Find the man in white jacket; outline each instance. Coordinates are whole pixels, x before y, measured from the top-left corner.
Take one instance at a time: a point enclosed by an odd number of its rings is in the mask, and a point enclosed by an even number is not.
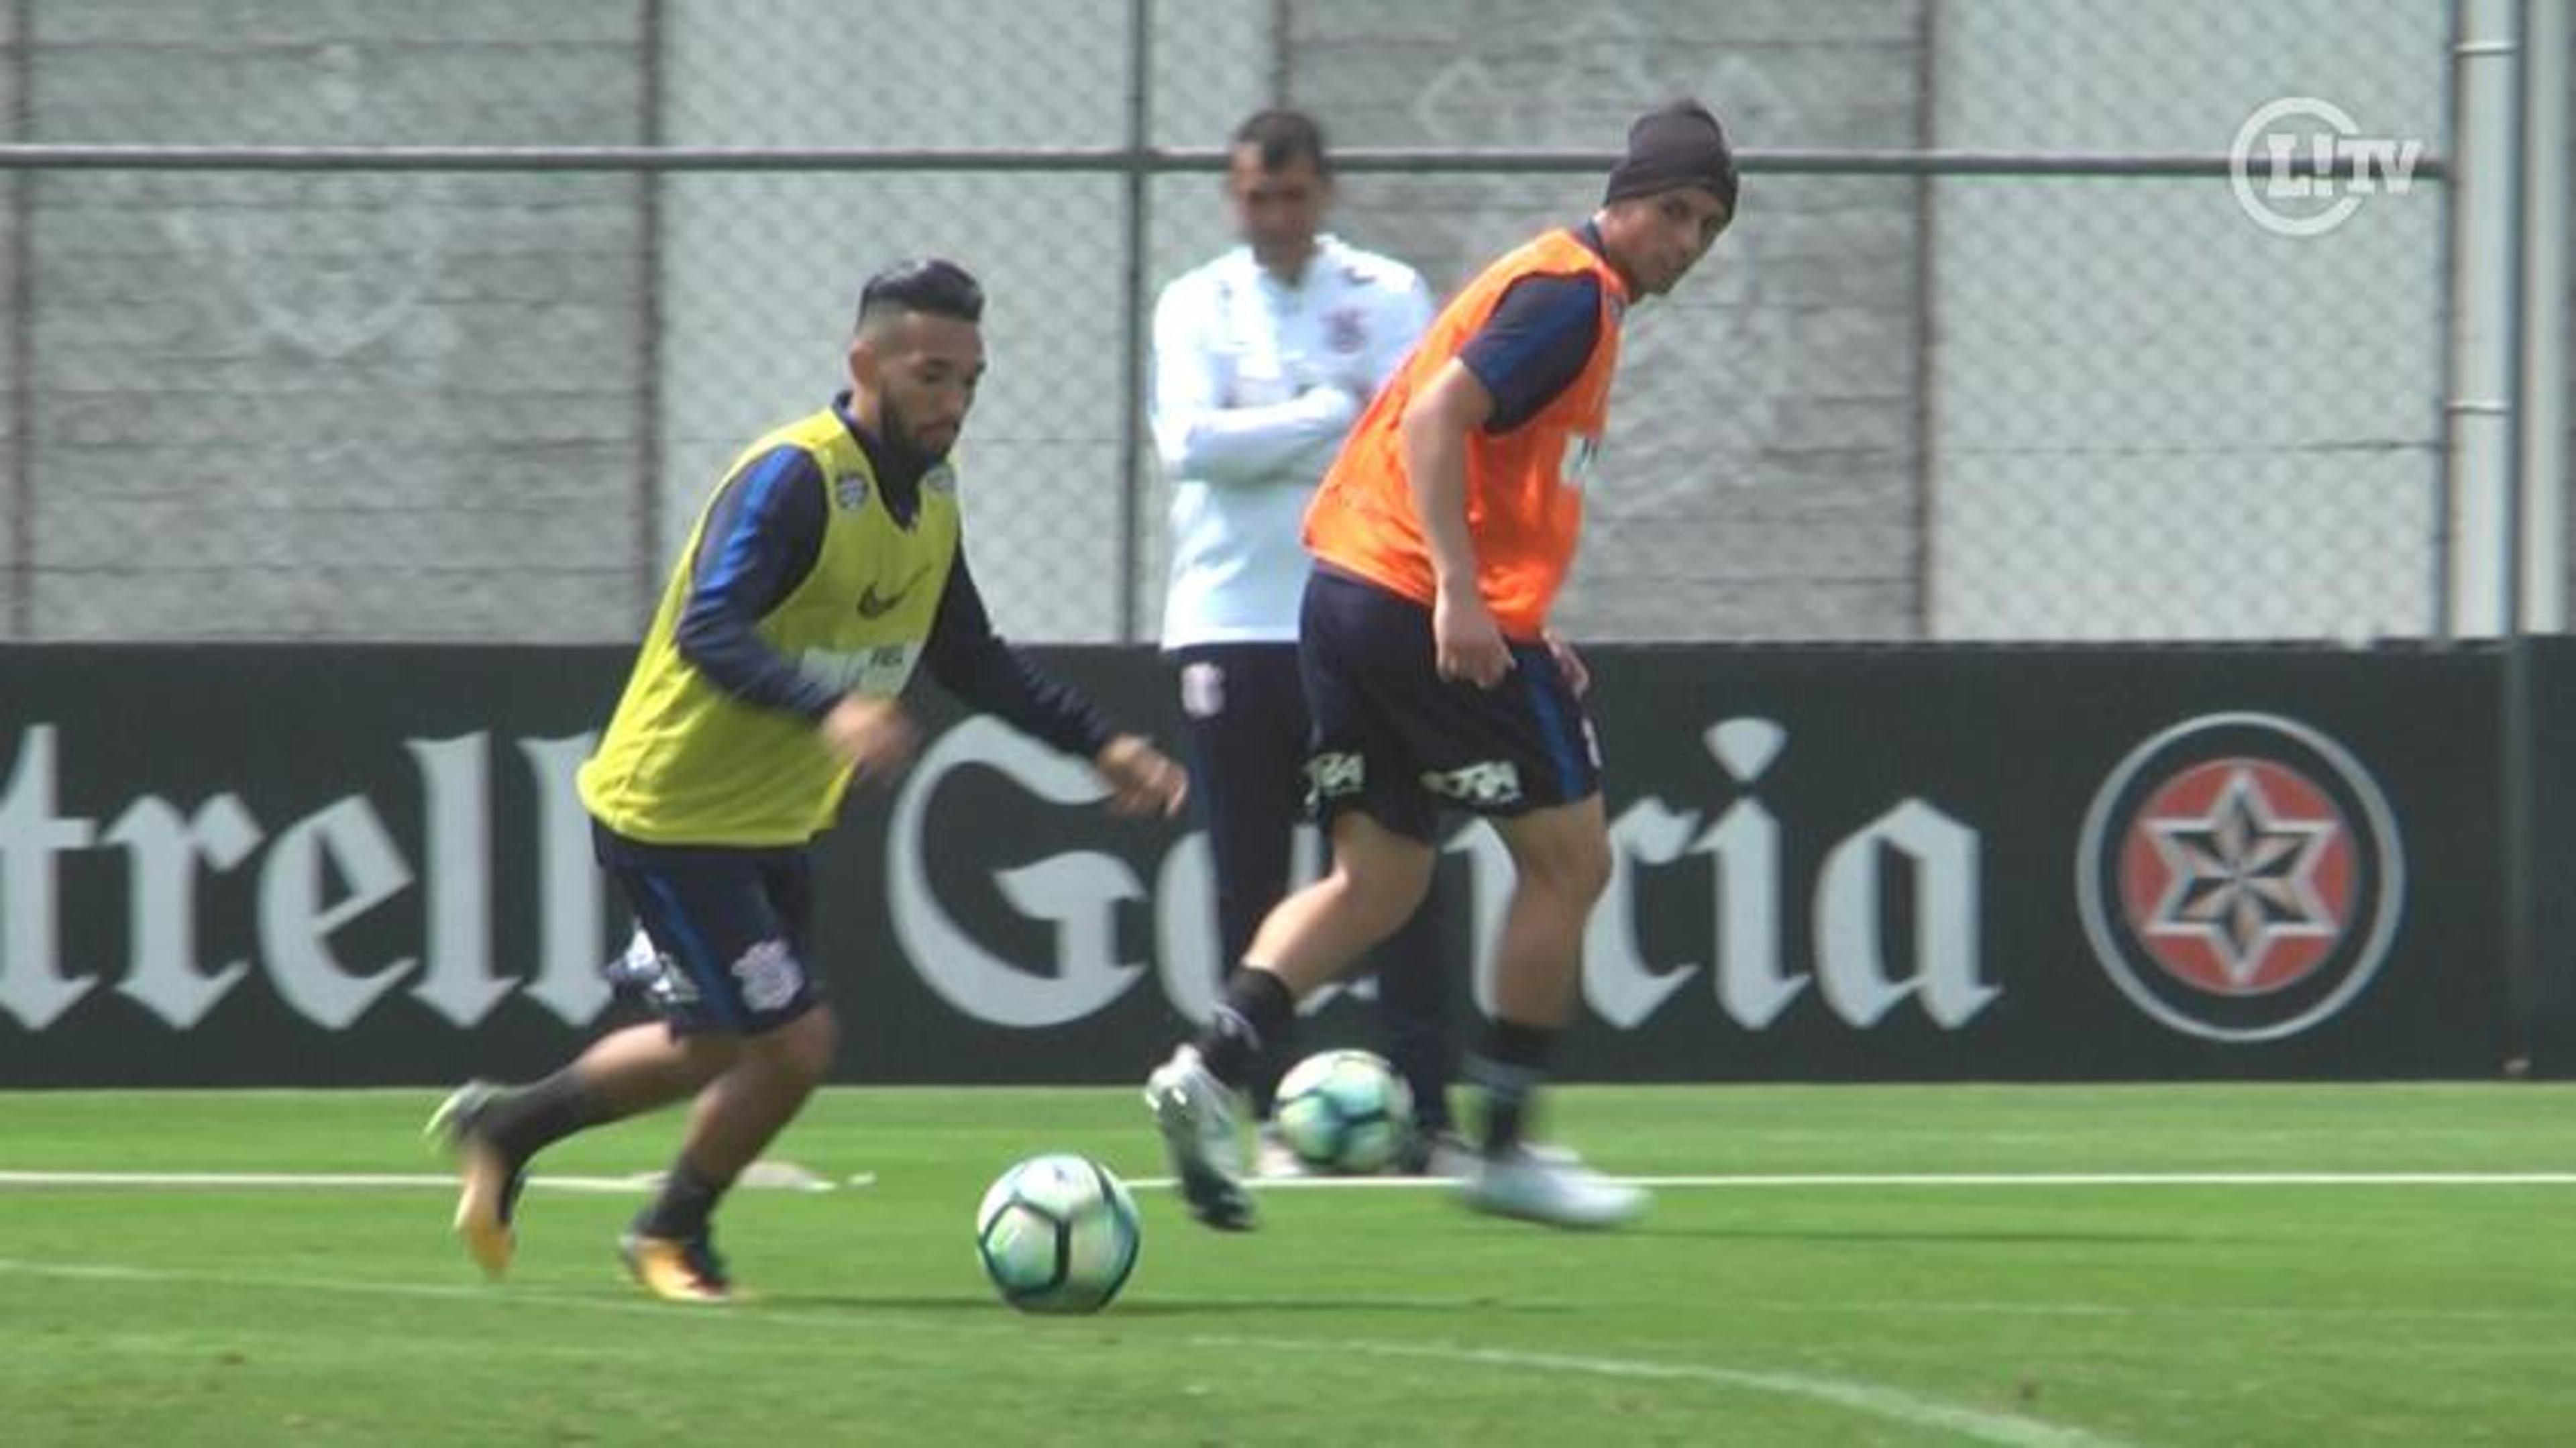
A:
[[[1231,141],[1226,191],[1241,244],[1177,279],[1162,291],[1154,315],[1153,430],[1171,485],[1169,581],[1160,643],[1177,670],[1193,796],[1213,850],[1221,960],[1237,964],[1261,919],[1291,886],[1293,832],[1303,811],[1308,715],[1297,666],[1297,619],[1310,562],[1299,537],[1308,499],[1362,408],[1415,344],[1434,311],[1430,292],[1412,268],[1319,231],[1334,191],[1325,141],[1316,121],[1294,110],[1263,110],[1240,124]],[[1445,1015],[1449,984],[1432,902],[1377,956],[1387,1053],[1411,1089],[1416,1109],[1411,1171],[1454,1169],[1460,1162],[1446,1100],[1452,1060]],[[1254,1115],[1266,1123],[1284,1051],[1272,1042],[1271,1067],[1252,1087]],[[1261,1169],[1290,1171],[1292,1160],[1264,1134]]]

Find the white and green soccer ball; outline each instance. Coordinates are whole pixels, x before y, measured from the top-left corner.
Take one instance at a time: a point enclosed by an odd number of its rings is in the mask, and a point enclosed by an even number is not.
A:
[[[1119,1293],[1136,1264],[1141,1242],[1140,1216],[1130,1189],[1103,1165],[1077,1154],[1055,1153],[1023,1159],[1004,1172],[985,1192],[974,1219],[980,1263],[1003,1300],[1017,1309],[1045,1313],[1086,1313],[1105,1307]]]
[[[1296,1064],[1281,1080],[1275,1101],[1274,1124],[1279,1137],[1309,1170],[1340,1176],[1382,1173],[1401,1157],[1411,1137],[1413,1101],[1407,1084],[1382,1057],[1363,1049],[1334,1049],[1311,1055]]]

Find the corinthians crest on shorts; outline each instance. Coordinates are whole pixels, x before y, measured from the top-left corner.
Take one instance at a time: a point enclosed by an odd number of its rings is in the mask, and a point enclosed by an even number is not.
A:
[[[2404,850],[2378,781],[2346,749],[2320,731],[2290,718],[2256,713],[2219,713],[2183,721],[2139,745],[2110,772],[2089,807],[2075,858],[2078,905],[2088,940],[2111,980],[2136,1006],[2171,1029],[2215,1040],[2253,1042],[2295,1035],[2337,1014],[2367,988],[2386,958],[2404,898]]]

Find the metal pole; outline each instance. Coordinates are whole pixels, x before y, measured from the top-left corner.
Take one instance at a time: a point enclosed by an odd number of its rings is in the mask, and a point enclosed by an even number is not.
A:
[[[1133,642],[1142,636],[1140,570],[1144,513],[1141,496],[1144,453],[1141,437],[1148,350],[1146,259],[1150,241],[1150,170],[1132,159],[1124,168],[1127,225],[1124,244],[1121,417],[1118,452],[1120,477],[1117,556],[1116,625],[1119,642]],[[1131,0],[1129,14],[1131,45],[1126,143],[1132,158],[1146,157],[1150,146],[1152,0]]]
[[[35,173],[15,176],[10,187],[11,231],[7,251],[10,322],[10,372],[8,470],[8,580],[6,605],[7,637],[23,640],[32,637],[34,622],[35,511],[37,494],[34,476],[34,290],[31,279]],[[12,7],[13,71],[12,136],[29,137],[34,127],[33,29],[35,0],[16,0]]]
[[[2568,624],[2570,477],[2567,470],[2570,421],[2568,357],[2572,318],[2569,313],[2570,155],[2576,148],[2576,133],[2570,130],[2571,61],[2576,61],[2575,3],[2570,0],[2533,0],[2524,10],[2521,48],[2524,59],[2522,117],[2523,206],[2521,219],[2524,301],[2529,317],[2514,365],[2525,507],[2525,628],[2542,633],[2564,630]]]
[[[2522,538],[2525,504],[2521,433],[2523,425],[2524,251],[2529,53],[2529,0],[2514,0],[2510,7],[2511,45],[2508,192],[2507,285],[2504,482],[2507,500],[2505,651],[2500,691],[2500,824],[2508,1030],[2508,1070],[2527,1070],[2539,1002],[2533,909],[2537,899],[2536,760],[2531,641],[2524,630]]]
[[[2432,638],[2455,639],[2459,636],[2458,610],[2455,602],[2457,530],[2459,512],[2458,463],[2464,448],[2459,411],[2452,404],[2459,395],[2461,321],[2468,309],[2463,273],[2455,260],[2461,244],[2461,195],[2456,185],[2443,190],[2444,216],[2437,263],[2444,280],[2440,381],[2443,404],[2437,421],[2439,454],[2426,529],[2431,555]],[[2467,90],[2462,78],[2466,64],[2464,0],[2449,0],[2444,109],[2450,141],[2455,148],[2463,129]]]
[[[1915,524],[1912,543],[1914,635],[1919,639],[1934,636],[1937,579],[1935,542],[1937,470],[1932,436],[1939,417],[1934,347],[1937,320],[1937,260],[1938,179],[1925,175],[1916,179],[1913,417],[1915,494]],[[1930,0],[1921,10],[1917,33],[1918,46],[1916,140],[1932,142],[1937,121],[1936,86],[1941,0]]]
[[[1154,147],[1139,134],[1129,144],[1116,147],[958,148],[641,146],[321,145],[0,144],[0,170],[549,173],[620,171],[766,173],[951,172],[969,174],[1097,174],[1129,167],[1152,173],[1223,172],[1228,155],[1224,147]],[[2225,153],[2181,152],[2131,153],[1863,148],[1781,148],[1741,151],[1738,164],[1745,173],[1849,176],[2227,178],[2234,163]],[[1366,147],[1334,150],[1336,173],[1596,176],[1618,163],[1622,153],[1605,149]],[[2417,161],[2413,179],[2439,181],[2452,177],[2453,160],[2430,152]],[[2325,175],[2311,156],[2286,157],[2284,176]]]
[[[1269,10],[1269,36],[1270,60],[1268,78],[1268,97],[1271,105],[1281,107],[1292,104],[1293,67],[1291,57],[1292,21],[1290,0],[1272,0]]]
[[[661,573],[663,465],[662,430],[665,418],[664,351],[662,347],[665,225],[662,172],[640,174],[641,249],[638,312],[642,374],[635,518],[635,580],[638,620],[649,619],[656,607]],[[642,15],[643,64],[640,133],[646,146],[658,146],[664,138],[662,115],[665,53],[665,0],[647,0]]]
[[[2526,319],[2526,249],[2529,48],[2527,44],[2529,0],[2514,0],[2510,8],[2511,42],[2508,90],[2507,158],[2500,172],[2505,180],[2505,319],[2503,397],[2505,401],[2503,479],[2506,504],[2504,574],[2506,590],[2503,626],[2508,637],[2525,631],[2525,529],[2528,510],[2523,446]]]
[[[2449,394],[2444,398],[2447,458],[2451,637],[2480,637],[2510,633],[2513,623],[2510,472],[2504,455],[2513,405],[2503,344],[2511,332],[2509,196],[2519,178],[2510,161],[2513,142],[2511,0],[2463,0],[2453,51],[2456,87],[2449,279],[2451,293]]]

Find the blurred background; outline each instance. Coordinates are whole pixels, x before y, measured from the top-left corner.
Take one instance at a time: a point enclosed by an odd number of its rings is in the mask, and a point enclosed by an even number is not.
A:
[[[1739,223],[1676,295],[1634,312],[1565,631],[1610,640],[2421,639],[2561,629],[2568,592],[2570,38],[2566,0],[1823,0],[1604,0],[1581,15],[1534,0],[442,0],[14,0],[0,8],[0,640],[622,641],[636,633],[701,502],[742,444],[830,396],[861,279],[900,255],[945,253],[985,279],[991,374],[959,455],[971,557],[1003,631],[1025,641],[1149,640],[1161,590],[1164,481],[1142,434],[1143,325],[1156,289],[1230,241],[1217,175],[1226,134],[1252,108],[1284,102],[1316,113],[1344,158],[1337,233],[1409,260],[1444,290],[1537,229],[1586,216],[1632,115],[1674,94],[1701,96],[1728,122],[1748,165]],[[2328,136],[2383,152],[2362,183],[2297,169]]]

